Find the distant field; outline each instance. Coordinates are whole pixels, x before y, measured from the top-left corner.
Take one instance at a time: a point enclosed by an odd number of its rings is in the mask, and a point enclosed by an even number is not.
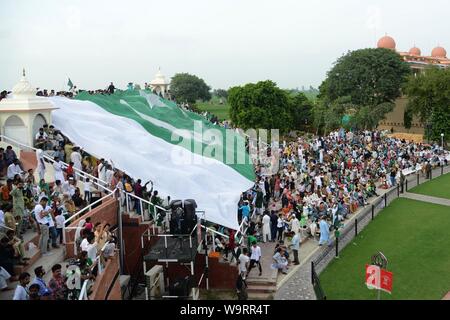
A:
[[[197,108],[203,111],[208,111],[213,114],[217,116],[220,120],[228,120],[230,119],[229,112],[230,106],[227,104],[219,104],[219,102],[214,99],[210,101],[212,102],[199,102],[196,104]]]
[[[332,262],[320,275],[321,284],[328,299],[349,300],[376,300],[377,296],[376,290],[369,290],[365,284],[365,265],[370,263],[371,256],[380,251],[388,258],[387,270],[393,272],[393,290],[392,295],[382,292],[382,300],[424,299],[440,300],[450,289],[450,250],[447,249],[450,242],[450,207],[401,198],[395,200],[385,209],[340,253],[340,257]]]
[[[422,184],[408,191],[414,193],[443,198],[450,199],[450,173],[449,173]]]

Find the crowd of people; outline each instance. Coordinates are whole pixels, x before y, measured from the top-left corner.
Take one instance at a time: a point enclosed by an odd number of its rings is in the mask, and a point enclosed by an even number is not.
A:
[[[260,242],[277,242],[273,257],[272,267],[286,273],[291,263],[300,264],[298,254],[301,242],[307,237],[315,238],[320,233],[318,245],[331,244],[331,231],[338,230],[346,219],[366,205],[371,197],[378,196],[379,189],[387,189],[398,184],[403,185],[406,173],[418,171],[427,176],[434,166],[447,165],[448,153],[438,146],[411,142],[390,137],[386,132],[375,131],[347,132],[341,129],[322,137],[303,136],[275,148],[267,146],[265,159],[259,159],[255,166],[257,179],[253,188],[243,193],[237,207],[238,219],[245,231],[246,241],[242,243],[235,241],[235,231],[218,225],[209,227],[227,236],[210,237],[216,250],[222,253],[225,260],[236,261],[239,274],[237,288],[241,298],[245,298],[245,279],[255,266],[262,272]],[[35,135],[36,147],[44,150],[37,153],[39,181],[35,181],[33,170],[24,171],[12,147],[0,151],[0,175],[7,175],[6,185],[1,186],[1,199],[0,224],[7,227],[7,232],[1,237],[0,258],[0,285],[5,288],[6,278],[19,278],[20,284],[16,290],[16,296],[34,298],[32,285],[39,284],[38,297],[67,297],[67,290],[53,289],[63,284],[60,265],[55,265],[52,269],[55,279],[47,285],[42,281],[42,270],[35,270],[35,280],[29,288],[30,274],[14,275],[13,264],[27,264],[21,235],[29,228],[40,229],[40,250],[45,255],[51,247],[57,248],[62,239],[61,235],[66,219],[96,198],[95,193],[101,194],[88,178],[83,178],[83,192],[77,185],[77,171],[83,171],[105,182],[103,186],[111,190],[119,189],[159,206],[169,208],[170,197],[162,199],[151,181],[144,183],[139,179],[134,179],[117,169],[112,162],[95,158],[72,144],[55,127],[46,125]],[[83,269],[82,273],[85,278],[95,278],[97,267],[95,262],[99,252],[105,252],[106,259],[114,252],[116,240],[105,221],[92,222],[87,218],[80,221],[75,236],[79,264]],[[154,218],[151,208],[133,197],[124,196],[122,192],[117,192],[122,206],[127,206],[140,215],[142,209],[150,220]],[[44,153],[55,159],[53,166],[55,173],[54,184],[45,180],[46,161],[43,157]],[[219,123],[216,116],[204,112],[205,119],[228,128],[232,126],[227,122]],[[89,92],[93,94],[113,94],[115,89],[112,82],[107,89]],[[273,166],[273,158],[277,159],[278,171],[267,174],[267,167]],[[61,94],[44,90],[39,95],[52,96]],[[3,99],[8,93],[1,92]],[[78,93],[73,91],[61,95]]]
[[[284,274],[291,263],[299,264],[298,254],[301,242],[320,234],[318,245],[331,244],[331,231],[339,230],[345,221],[360,208],[367,205],[369,198],[379,195],[380,189],[388,189],[399,184],[402,189],[407,173],[418,172],[428,178],[432,169],[437,166],[448,165],[449,153],[437,145],[411,142],[390,137],[387,133],[378,131],[346,132],[342,129],[332,132],[326,137],[301,137],[290,142],[285,142],[277,149],[267,146],[267,165],[271,166],[272,153],[279,158],[279,170],[272,175],[267,175],[263,163],[257,163],[256,168],[257,180],[254,187],[242,194],[238,207],[238,220],[245,227],[248,240],[242,248],[235,245],[233,232],[217,226],[220,231],[234,240],[228,241],[219,237],[222,246],[215,246],[225,253],[224,258],[227,259],[231,248],[240,253],[238,260],[239,276],[237,286],[239,292],[245,285],[246,276],[251,268],[249,262],[255,258],[253,243],[270,241],[277,242],[277,248],[274,254],[272,267],[281,270]],[[291,250],[293,257],[288,256]]]
[[[31,229],[39,234],[39,248],[42,255],[52,255],[52,249],[58,249],[63,242],[63,232],[69,218],[89,204],[100,198],[104,192],[99,184],[111,190],[118,188],[148,199],[155,204],[164,203],[158,196],[157,190],[147,192],[146,185],[142,186],[140,180],[135,181],[103,159],[96,159],[81,149],[72,145],[68,139],[52,126],[45,126],[39,129],[35,141],[37,149],[37,175],[39,179],[35,178],[33,169],[25,171],[11,145],[4,150],[0,147],[0,178],[6,179],[6,183],[0,186],[0,241],[0,290],[9,290],[8,281],[20,281],[15,297],[24,297],[22,288],[28,284],[30,275],[26,273],[15,274],[14,265],[27,266],[29,259],[25,253],[23,234]],[[82,277],[94,279],[99,264],[115,254],[117,240],[110,230],[110,225],[104,221],[92,221],[87,217],[79,222],[75,235],[78,255],[77,264],[81,270]],[[72,293],[53,295],[52,286],[56,283],[65,283],[66,276],[47,285],[46,291],[40,290],[39,297],[46,299],[75,297]],[[49,165],[54,167],[54,177],[47,182],[45,173]],[[27,299],[33,299],[32,289],[35,282],[27,287]],[[137,201],[130,199],[130,205],[136,208],[140,208]],[[84,177],[79,170],[92,174],[95,178]],[[35,271],[35,277],[42,279],[41,271]],[[122,205],[127,204],[121,192]],[[44,154],[55,160],[52,164]],[[61,275],[60,269],[52,271]],[[92,180],[96,180],[97,188]],[[45,285],[41,280],[38,284]],[[101,260],[95,258],[101,256]]]

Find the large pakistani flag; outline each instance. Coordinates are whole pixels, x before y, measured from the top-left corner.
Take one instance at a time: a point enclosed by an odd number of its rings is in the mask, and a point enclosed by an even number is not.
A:
[[[198,210],[203,210],[205,219],[238,230],[237,213],[237,204],[241,193],[252,187],[254,179],[254,169],[244,147],[244,139],[232,130],[226,130],[210,123],[201,116],[181,109],[176,104],[144,91],[120,91],[112,95],[91,95],[82,92],[73,100],[61,97],[49,98],[52,103],[59,108],[53,112],[53,124],[74,143],[96,157],[111,160],[114,166],[136,179],[140,178],[144,182],[150,180],[154,181],[155,189],[163,196],[171,195],[171,199],[195,199],[198,205]]]

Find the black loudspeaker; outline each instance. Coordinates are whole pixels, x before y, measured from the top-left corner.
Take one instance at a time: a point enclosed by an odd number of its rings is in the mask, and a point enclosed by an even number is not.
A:
[[[185,221],[186,227],[185,227],[187,232],[185,233],[190,233],[195,226],[197,222],[197,218],[196,211],[197,205],[195,200],[191,199],[187,199],[184,201]]]
[[[175,212],[177,208],[183,208],[183,204],[182,200],[172,200],[169,205],[172,211],[173,214]]]

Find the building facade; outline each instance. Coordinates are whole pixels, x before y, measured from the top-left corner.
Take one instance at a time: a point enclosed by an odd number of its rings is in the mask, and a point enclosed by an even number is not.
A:
[[[424,71],[431,66],[442,68],[446,68],[450,67],[450,60],[447,56],[446,50],[442,47],[438,46],[432,50],[431,55],[422,55],[422,51],[414,45],[409,51],[405,52],[401,51],[397,51],[395,40],[391,37],[386,35],[379,40],[377,44],[377,48],[384,48],[394,50],[399,53],[403,60],[409,64],[412,70],[413,74],[417,75]],[[421,123],[417,117],[413,117],[412,124],[410,129],[405,128],[404,123],[404,114],[408,101],[407,97],[403,96],[396,100],[394,110],[386,115],[385,120],[380,121],[379,124],[378,129],[404,133],[421,134],[425,134],[425,126]]]

